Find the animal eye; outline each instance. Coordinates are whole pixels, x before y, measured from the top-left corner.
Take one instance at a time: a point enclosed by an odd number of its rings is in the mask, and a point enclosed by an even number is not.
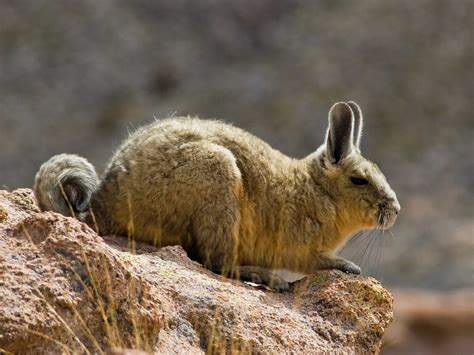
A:
[[[368,183],[368,181],[366,179],[354,177],[350,177],[351,181],[354,185],[367,185]]]

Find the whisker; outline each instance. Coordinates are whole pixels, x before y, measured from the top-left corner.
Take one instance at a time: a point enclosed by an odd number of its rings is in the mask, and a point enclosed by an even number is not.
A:
[[[388,229],[388,231],[393,239],[395,239],[395,237],[391,229]]]
[[[354,261],[360,265],[362,260],[361,261],[362,254],[364,247],[367,242],[367,239],[368,231],[362,231],[357,237],[352,244],[356,252],[352,254]]]
[[[346,244],[341,250],[342,251],[347,250],[353,247],[360,242],[365,231],[360,231],[353,235]]]
[[[367,270],[367,274],[371,275],[372,268],[373,266],[371,262],[372,260],[373,244],[375,239],[373,236],[374,233],[373,232],[372,236],[369,241],[366,254],[366,260]]]
[[[372,243],[374,238],[373,237],[376,232],[376,230],[372,230],[370,231],[369,231],[367,236],[366,239],[366,243],[365,241],[364,246],[361,250],[361,260],[360,264],[361,266],[363,265],[367,267],[369,267],[369,259],[367,258],[368,254],[369,249],[370,251],[370,246]]]
[[[370,247],[371,248],[369,256],[369,263],[371,260],[371,265],[370,270],[373,276],[377,274],[378,266],[378,256],[379,246],[379,242],[380,234],[379,236],[379,232],[378,228],[376,232],[374,235],[373,240]]]
[[[388,222],[388,215],[386,209],[381,209],[377,217],[376,224],[373,229],[361,231],[353,235],[346,245],[342,249],[342,251],[350,250],[351,259],[355,262],[359,264],[366,274],[378,275],[381,260],[385,243],[385,228]],[[378,241],[379,238],[382,238],[382,241]],[[390,230],[390,233],[393,237],[393,234]],[[382,230],[382,234],[378,232]]]
[[[382,236],[378,238],[376,253],[375,258],[375,269],[374,276],[378,277],[379,276],[380,262],[383,251],[383,241],[384,239],[383,234]]]

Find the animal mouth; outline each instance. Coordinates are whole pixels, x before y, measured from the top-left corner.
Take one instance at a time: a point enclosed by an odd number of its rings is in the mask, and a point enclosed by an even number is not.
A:
[[[397,213],[394,211],[386,207],[381,207],[379,210],[378,214],[377,219],[376,229],[386,230],[392,227],[397,217]]]

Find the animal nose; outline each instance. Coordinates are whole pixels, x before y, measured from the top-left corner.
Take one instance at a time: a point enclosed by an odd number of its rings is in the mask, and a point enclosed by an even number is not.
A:
[[[396,215],[397,214],[398,215],[399,211],[400,213],[401,207],[398,201],[396,200],[391,200],[392,207]]]
[[[396,199],[392,198],[386,198],[380,207],[392,210],[397,216],[401,208],[399,203]]]

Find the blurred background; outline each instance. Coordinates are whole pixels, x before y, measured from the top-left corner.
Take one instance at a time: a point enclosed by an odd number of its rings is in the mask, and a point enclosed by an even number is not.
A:
[[[377,162],[398,195],[403,209],[397,223],[390,233],[351,242],[342,253],[361,264],[366,274],[375,276],[396,295],[395,323],[386,337],[385,353],[442,353],[455,349],[457,354],[474,352],[474,305],[473,301],[474,277],[474,144],[473,89],[474,77],[473,25],[474,5],[473,0],[439,1],[426,0],[354,1],[241,0],[227,1],[204,0],[64,1],[30,0],[1,0],[0,5],[0,188],[32,187],[35,172],[41,163],[54,154],[65,152],[86,156],[101,172],[116,146],[136,127],[169,115],[195,115],[226,120],[255,134],[288,155],[301,158],[316,149],[324,140],[328,110],[335,101],[356,100],[366,115],[362,150],[366,157]]]

